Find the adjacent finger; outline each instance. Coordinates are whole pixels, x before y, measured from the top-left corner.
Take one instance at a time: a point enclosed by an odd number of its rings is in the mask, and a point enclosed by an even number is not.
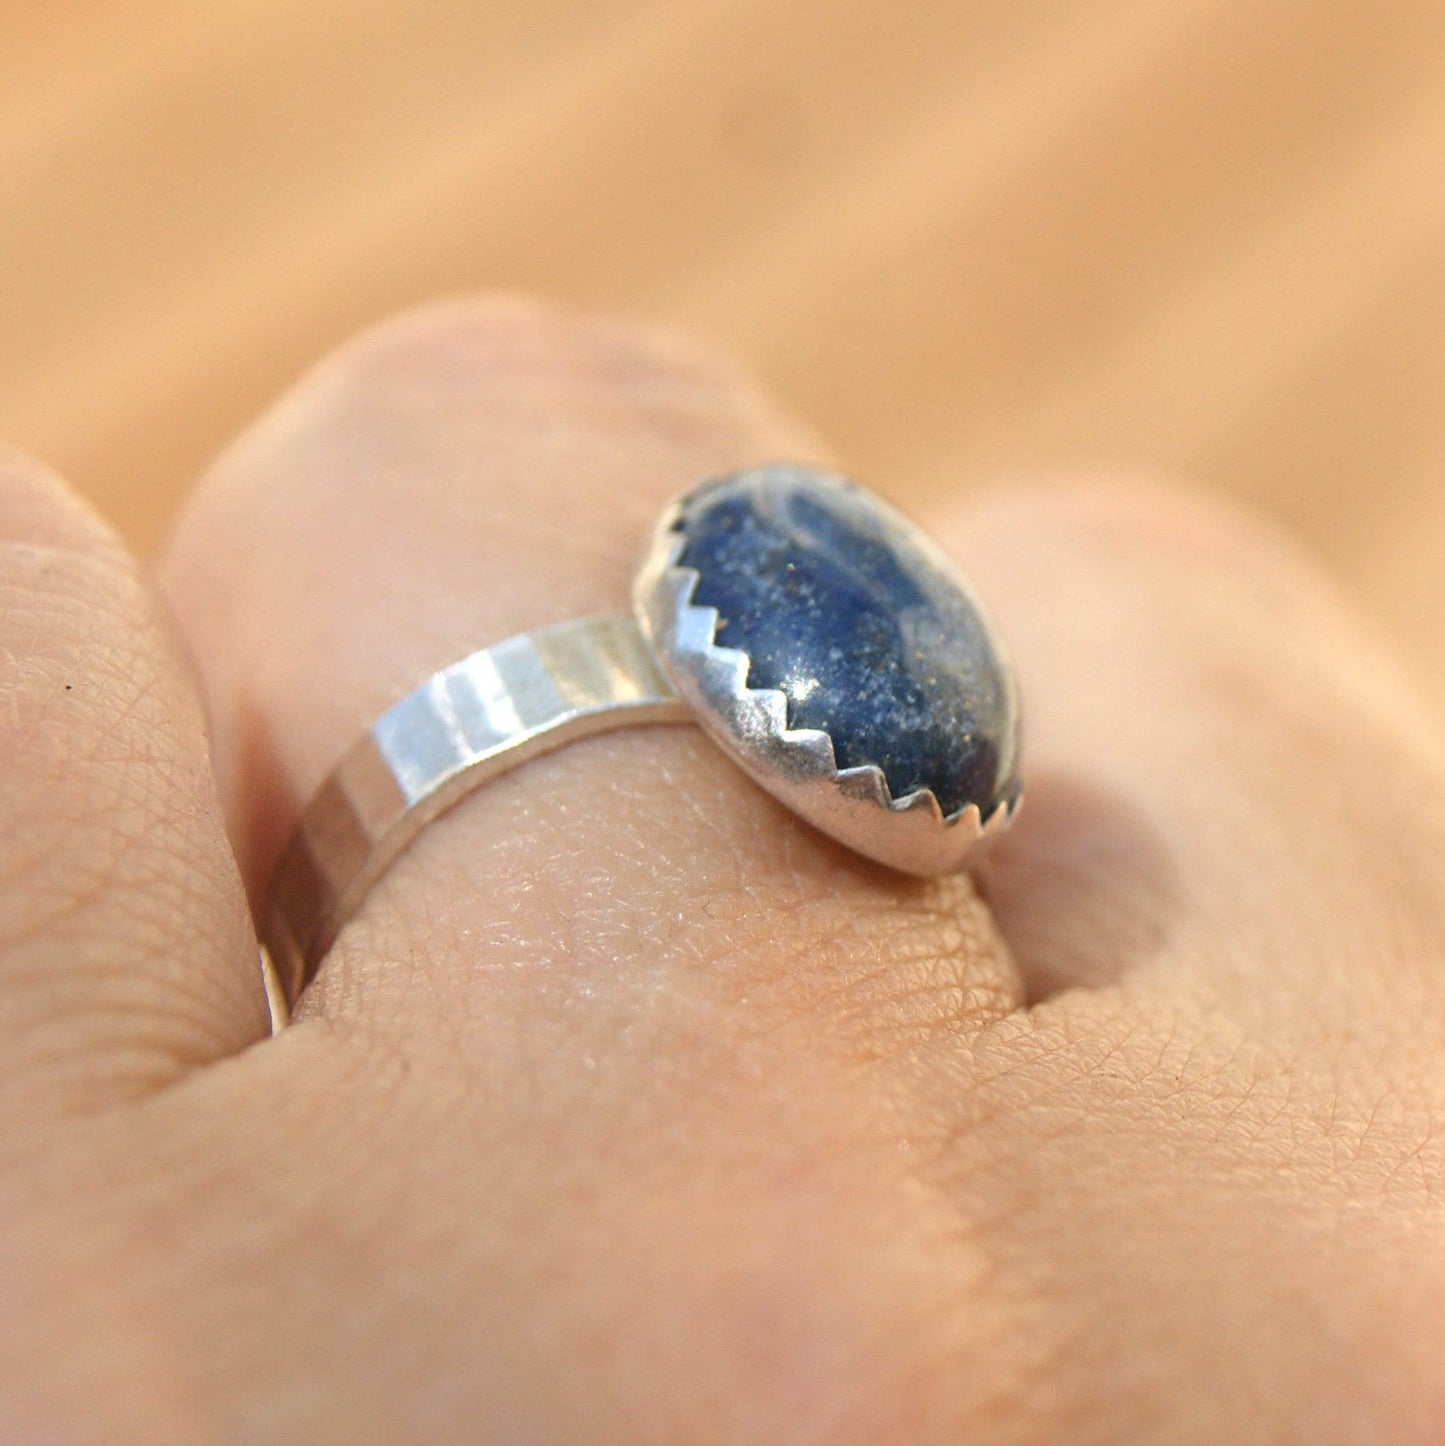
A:
[[[1438,736],[1388,655],[1316,569],[1253,520],[1174,488],[1096,485],[1006,492],[957,514],[947,529],[1001,615],[1025,680],[1030,796],[1027,811],[992,863],[990,894],[1035,996],[1117,980],[1307,1029],[1379,1004],[1403,1021],[1418,1007],[1440,1011],[1439,949],[1445,937],[1445,802]]]
[[[155,1087],[198,1062],[228,1055],[267,1030],[255,943],[211,779],[204,725],[193,688],[134,564],[117,540],[60,484],[26,459],[0,456],[0,1088],[10,1121],[25,1121]],[[21,1132],[7,1127],[7,1144]]]

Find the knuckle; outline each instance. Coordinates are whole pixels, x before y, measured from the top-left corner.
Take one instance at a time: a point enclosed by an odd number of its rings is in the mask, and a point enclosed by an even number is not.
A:
[[[731,361],[710,349],[650,326],[561,307],[517,295],[500,294],[443,299],[404,311],[363,333],[338,353],[330,366],[348,396],[389,399],[419,394],[430,406],[464,392],[474,403],[480,386],[493,396],[499,387],[522,398],[532,413],[538,404],[581,411],[600,402],[618,412],[656,421],[671,434],[693,417],[709,429],[761,433],[781,431],[783,426],[753,383]]]

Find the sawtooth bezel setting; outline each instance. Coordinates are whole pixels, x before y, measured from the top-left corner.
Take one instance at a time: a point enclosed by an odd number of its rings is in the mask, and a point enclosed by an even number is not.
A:
[[[670,506],[658,524],[633,587],[634,614],[664,673],[688,702],[701,726],[756,782],[821,831],[877,862],[911,874],[932,876],[968,867],[1009,826],[1018,809],[1022,790],[1016,786],[984,814],[978,802],[970,801],[946,816],[931,786],[915,787],[895,799],[881,767],[873,763],[838,769],[832,737],[822,729],[789,727],[787,695],[778,688],[749,688],[750,657],[743,649],[717,644],[718,609],[693,601],[702,575],[679,561],[687,548],[683,497]],[[1017,719],[1017,711],[1011,667],[986,614],[960,579],[959,586],[987,632]],[[831,476],[795,466],[774,465],[750,471],[812,481]]]

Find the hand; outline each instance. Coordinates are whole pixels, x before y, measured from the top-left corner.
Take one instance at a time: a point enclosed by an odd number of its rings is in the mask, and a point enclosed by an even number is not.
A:
[[[431,828],[385,875],[280,1036],[269,1040],[248,912],[296,810],[354,735],[427,673],[509,633],[624,605],[632,566],[663,500],[702,475],[772,456],[818,456],[819,444],[717,366],[652,339],[510,303],[435,307],[374,332],[325,365],[222,459],[188,505],[160,573],[200,674],[193,681],[132,561],[65,491],[20,459],[0,469],[0,1431],[5,1442],[1070,1443],[1433,1443],[1445,1436],[1445,773],[1439,739],[1375,642],[1307,566],[1255,525],[1185,495],[1101,481],[946,504],[924,518],[976,579],[1012,645],[1024,686],[1029,797],[1019,823],[981,878],[914,882],[860,862],[790,818],[692,729],[635,729],[575,744],[491,784]]]

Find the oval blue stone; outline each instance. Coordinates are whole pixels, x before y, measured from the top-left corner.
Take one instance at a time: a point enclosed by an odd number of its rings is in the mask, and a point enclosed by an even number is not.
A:
[[[678,561],[700,574],[693,602],[718,609],[717,643],[749,655],[748,687],[778,689],[786,696],[789,726],[827,731],[840,769],[876,763],[896,799],[922,786],[933,790],[946,816],[976,802],[985,816],[1016,793],[1016,702],[1006,665],[977,609],[947,564],[902,516],[858,486],[831,474],[765,467],[699,489],[683,500],[679,525],[686,543]]]

